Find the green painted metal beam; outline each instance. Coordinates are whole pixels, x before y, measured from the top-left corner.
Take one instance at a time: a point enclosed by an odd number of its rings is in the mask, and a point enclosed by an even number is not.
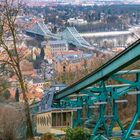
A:
[[[133,74],[140,73],[140,69],[137,69],[133,70],[126,70],[120,71],[114,74],[117,75],[130,74]]]
[[[112,75],[133,63],[140,59],[140,40],[138,40],[122,52],[116,56],[96,70],[92,72],[88,75],[83,78],[77,82],[68,87],[61,91],[55,94],[54,99],[58,100],[63,98],[74,93],[78,92],[83,89],[88,87],[100,81],[105,80]]]

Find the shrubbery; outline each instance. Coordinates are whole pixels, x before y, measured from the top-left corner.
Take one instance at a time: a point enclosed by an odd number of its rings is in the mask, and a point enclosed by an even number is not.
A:
[[[90,132],[86,129],[79,127],[75,128],[68,128],[66,129],[66,133],[65,140],[89,140],[90,136]]]

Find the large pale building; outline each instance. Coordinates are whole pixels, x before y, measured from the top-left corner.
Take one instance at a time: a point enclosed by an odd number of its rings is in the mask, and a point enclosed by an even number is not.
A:
[[[73,120],[73,110],[63,109],[65,110],[55,109],[53,110],[49,110],[51,111],[44,112],[37,114],[36,119],[37,133],[46,133],[48,132],[53,133],[58,135],[63,134],[65,134],[65,132],[60,130],[60,129],[70,127],[72,127],[73,123],[72,124]]]
[[[64,40],[57,40],[53,41],[49,41],[48,43],[51,48],[51,51],[53,55],[54,55],[59,52],[69,51],[68,50],[68,43]]]

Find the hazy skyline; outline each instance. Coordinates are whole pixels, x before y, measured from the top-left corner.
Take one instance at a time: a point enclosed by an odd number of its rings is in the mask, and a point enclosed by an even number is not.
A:
[[[114,2],[112,1],[117,2],[117,1],[120,2],[118,1],[125,2],[136,3],[140,3],[140,0],[30,0],[34,2],[35,1],[40,2],[38,1],[52,2],[69,2],[67,3],[76,2],[104,2],[102,1],[106,2],[110,2],[108,1]]]

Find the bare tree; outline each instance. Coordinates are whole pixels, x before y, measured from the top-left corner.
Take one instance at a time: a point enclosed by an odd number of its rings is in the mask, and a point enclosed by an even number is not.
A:
[[[19,82],[20,87],[23,95],[25,110],[26,121],[27,131],[27,137],[31,138],[33,135],[31,119],[30,115],[28,99],[26,94],[27,94],[26,84],[20,65],[21,62],[24,58],[24,54],[22,50],[23,49],[19,47],[20,42],[21,44],[20,30],[19,26],[17,23],[17,19],[18,15],[22,12],[23,4],[21,0],[3,0],[0,4],[1,4],[0,7],[0,52],[1,50],[0,57],[0,64],[4,66],[8,66],[10,72],[12,70],[16,76]]]

